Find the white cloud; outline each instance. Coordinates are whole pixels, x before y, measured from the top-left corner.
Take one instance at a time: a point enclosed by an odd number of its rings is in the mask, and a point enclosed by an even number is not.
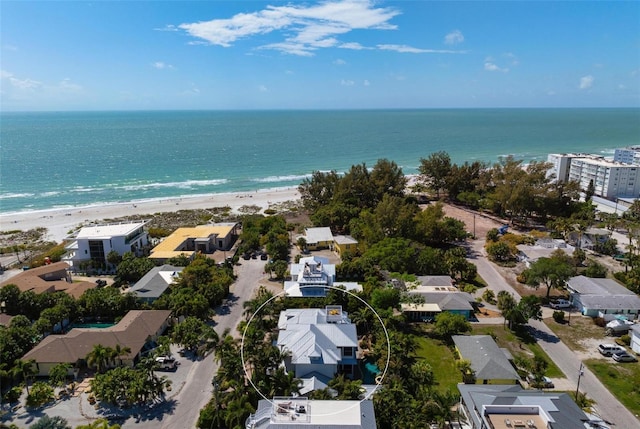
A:
[[[592,87],[595,79],[592,75],[588,75],[580,78],[579,87],[580,90],[588,89]]]
[[[165,69],[174,69],[173,65],[165,63],[161,61],[157,61],[157,62],[152,63],[152,67],[153,67],[160,70]]]
[[[519,61],[517,57],[512,53],[508,52],[503,54],[503,57],[507,58],[512,66],[516,66],[519,65]]]
[[[38,81],[33,80],[29,78],[24,79],[20,79],[13,77],[9,77],[9,80],[12,86],[21,89],[34,89],[42,87],[42,83]]]
[[[402,53],[425,53],[448,54],[459,54],[466,53],[466,51],[448,50],[443,50],[425,49],[417,48],[405,45],[391,44],[381,44],[376,47],[381,50],[387,50],[394,51]]]
[[[484,61],[484,70],[492,72],[501,72],[505,73],[509,72],[509,69],[500,67],[495,63],[495,60],[491,57],[486,57]]]
[[[344,43],[338,46],[338,48],[356,50],[361,50],[372,49],[363,46],[359,43],[355,42],[352,42],[348,43]]]
[[[365,79],[363,82],[363,85],[366,86],[370,86],[370,81]]]
[[[448,45],[453,45],[461,43],[464,41],[464,37],[461,31],[459,30],[454,30],[446,35],[444,39],[444,43]]]
[[[339,83],[343,86],[352,86],[356,83],[352,80],[346,80],[344,79]]]
[[[7,79],[13,76],[13,74],[5,70],[0,70],[0,78],[5,79],[5,78]]]
[[[70,78],[64,78],[58,85],[59,88],[63,90],[72,91],[80,91],[84,88],[83,87],[79,85],[72,82]]]
[[[337,60],[333,61],[333,64],[338,65],[344,65],[348,63],[345,60],[341,59],[335,59]]]
[[[3,45],[3,49],[10,51],[18,51],[18,47],[14,45],[10,45],[6,44],[8,45]]]
[[[268,92],[268,88],[264,85],[259,85],[258,90],[261,92]]]
[[[484,65],[484,69],[487,71],[492,71],[490,72],[496,71],[506,73],[510,70],[507,68],[502,68],[498,66],[494,63],[487,61],[485,61]]]
[[[396,26],[388,22],[400,13],[397,9],[376,7],[373,0],[333,0],[310,6],[294,3],[282,6],[269,6],[257,12],[237,14],[230,18],[181,24],[177,27],[192,36],[213,45],[228,47],[237,41],[251,36],[267,34],[277,31],[287,31],[288,35],[284,41],[261,46],[262,49],[272,49],[295,55],[311,56],[314,50],[339,45],[336,36],[348,33],[354,30],[394,30]],[[166,30],[172,30],[170,25]]]

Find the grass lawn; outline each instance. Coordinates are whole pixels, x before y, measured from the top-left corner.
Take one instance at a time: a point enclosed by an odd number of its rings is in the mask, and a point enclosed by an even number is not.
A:
[[[571,317],[570,326],[568,323],[560,324],[556,322],[552,318],[544,319],[545,324],[572,350],[581,351],[585,351],[585,344],[581,341],[588,338],[605,339],[605,329],[594,324],[592,318],[573,313]],[[567,316],[566,314],[565,321]]]
[[[450,391],[457,393],[457,384],[462,382],[462,375],[455,365],[456,357],[450,348],[445,344],[439,340],[433,339],[426,336],[416,335],[415,338],[418,345],[416,352],[418,359],[424,359],[432,366],[436,380],[436,389],[441,392]]]
[[[514,357],[522,357],[531,359],[535,356],[540,356],[546,360],[549,364],[546,374],[548,377],[555,378],[565,377],[563,373],[553,362],[536,342],[529,338],[519,336],[508,329],[501,326],[477,325],[472,327],[472,335],[492,335],[495,339],[499,347],[507,349]]]
[[[599,359],[589,359],[584,361],[588,367],[617,399],[634,414],[640,414],[640,363],[618,363],[610,359],[605,360]],[[582,341],[586,338],[601,339],[605,342],[613,342],[613,338],[605,336],[604,329],[594,324],[591,318],[573,315],[571,319],[571,325],[557,323],[552,319],[544,319],[547,325],[571,350],[586,351]]]
[[[584,362],[587,366],[625,407],[635,415],[640,415],[640,363],[618,363],[611,361],[604,361],[597,359],[589,359]]]

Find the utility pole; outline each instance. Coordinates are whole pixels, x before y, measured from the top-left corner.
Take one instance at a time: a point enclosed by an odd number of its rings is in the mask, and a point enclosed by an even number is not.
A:
[[[583,363],[581,362],[579,370],[579,374],[577,382],[576,395],[575,394],[576,402],[577,404],[579,400],[578,396],[579,394],[579,388],[581,376],[584,374],[583,367]]]

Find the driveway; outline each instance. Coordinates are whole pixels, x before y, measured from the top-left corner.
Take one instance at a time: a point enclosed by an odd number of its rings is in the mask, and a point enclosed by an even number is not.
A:
[[[580,382],[580,391],[596,401],[595,411],[603,420],[613,423],[618,428],[624,429],[640,427],[640,420],[621,404],[597,378],[594,374],[585,367],[582,367],[583,371],[581,377],[579,375],[582,362],[579,356],[571,350],[541,321],[530,321],[529,325],[532,333],[540,345],[550,358],[563,372],[571,384],[571,391],[577,387],[578,378]],[[487,259],[484,253],[484,240],[477,240],[472,243],[471,255],[469,259],[478,267],[478,273],[496,293],[503,290],[513,293],[514,297],[519,300],[520,296],[504,279]]]
[[[179,356],[177,348],[172,346],[173,355],[177,357],[180,364],[175,372],[158,372],[158,375],[166,375],[172,382],[172,390],[166,394],[166,401],[157,404],[156,406],[132,411],[134,415],[126,420],[116,420],[121,410],[106,408],[95,409],[87,401],[88,393],[80,393],[76,396],[57,402],[53,405],[37,411],[24,412],[24,407],[14,414],[12,423],[25,428],[36,422],[43,415],[64,417],[72,427],[88,423],[106,415],[120,424],[123,429],[193,429],[196,425],[200,410],[209,402],[213,392],[212,379],[218,368],[212,353],[199,360]],[[264,277],[264,261],[258,260],[241,260],[241,264],[234,267],[237,280],[230,288],[229,311],[218,313],[214,318],[216,331],[220,336],[228,327],[234,336],[241,337],[235,329],[242,317],[244,302],[251,298],[257,286]]]

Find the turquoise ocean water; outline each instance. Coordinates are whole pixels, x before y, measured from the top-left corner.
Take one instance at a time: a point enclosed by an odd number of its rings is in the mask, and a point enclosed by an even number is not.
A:
[[[0,213],[30,211],[72,206],[295,186],[316,170],[345,172],[351,165],[364,162],[372,167],[379,158],[393,159],[408,174],[415,174],[421,158],[440,150],[447,151],[454,162],[481,160],[491,162],[510,154],[525,161],[544,160],[551,152],[580,152],[612,155],[614,148],[640,144],[640,109],[427,109],[416,110],[312,111],[188,111],[4,113],[0,114]]]

